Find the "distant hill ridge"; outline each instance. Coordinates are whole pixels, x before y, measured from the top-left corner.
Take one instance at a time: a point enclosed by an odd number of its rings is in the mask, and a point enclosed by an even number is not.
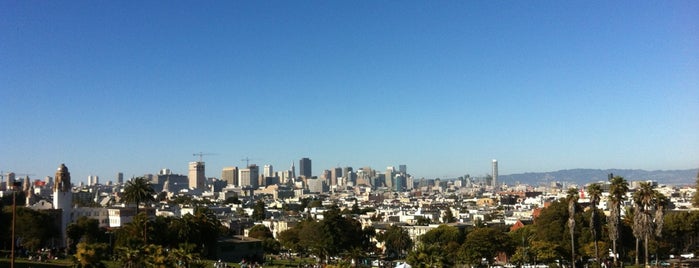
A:
[[[562,182],[575,183],[581,185],[601,181],[607,181],[608,174],[612,173],[616,176],[623,176],[628,182],[637,181],[654,180],[661,184],[684,185],[695,185],[699,169],[673,170],[659,170],[649,171],[637,169],[567,169],[550,172],[531,172],[498,176],[499,181],[509,184],[513,184],[517,182],[532,185],[542,185],[548,182]]]

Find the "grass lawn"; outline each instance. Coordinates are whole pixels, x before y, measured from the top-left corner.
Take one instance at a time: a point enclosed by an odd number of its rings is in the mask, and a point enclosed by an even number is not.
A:
[[[73,262],[66,260],[53,260],[46,262],[39,262],[29,261],[25,259],[15,259],[15,268],[58,268],[73,267]],[[0,267],[10,267],[10,259],[4,258],[0,258]]]
[[[46,262],[39,262],[29,261],[25,259],[15,259],[15,268],[62,268],[73,267],[73,262],[69,260],[53,260]],[[315,262],[311,257],[306,259],[282,260],[275,260],[264,264],[264,267],[296,267],[300,264],[310,264]],[[117,261],[103,261],[107,268],[121,268],[121,263]],[[10,267],[10,259],[4,258],[0,258],[0,267]],[[202,260],[206,263],[206,267],[212,267],[215,262],[214,260]],[[228,267],[237,268],[241,266],[237,263],[226,263],[230,266]]]

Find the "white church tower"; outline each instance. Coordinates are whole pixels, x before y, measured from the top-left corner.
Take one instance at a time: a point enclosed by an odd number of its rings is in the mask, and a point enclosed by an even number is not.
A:
[[[55,175],[55,181],[53,189],[53,203],[54,209],[62,209],[61,218],[61,245],[65,247],[67,238],[66,233],[67,225],[71,222],[72,202],[72,189],[70,174],[67,167],[62,163]]]

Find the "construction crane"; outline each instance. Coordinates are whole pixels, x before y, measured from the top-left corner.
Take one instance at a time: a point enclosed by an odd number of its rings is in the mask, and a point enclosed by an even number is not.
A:
[[[199,156],[199,162],[202,162],[202,157],[205,155],[216,155],[213,153],[206,153],[200,152],[198,153],[193,153],[193,156]]]
[[[243,161],[247,162],[246,163],[246,167],[249,167],[249,163],[251,160],[255,160],[256,159],[251,159],[247,157],[244,158],[240,160]]]

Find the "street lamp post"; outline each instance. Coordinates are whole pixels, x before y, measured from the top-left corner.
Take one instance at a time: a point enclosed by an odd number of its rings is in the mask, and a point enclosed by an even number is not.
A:
[[[17,181],[13,181],[12,184],[13,191],[12,192],[13,199],[12,210],[12,214],[11,235],[11,261],[10,259],[11,268],[14,268],[15,260],[15,242],[16,244],[15,236],[16,214],[16,191],[19,184]]]

